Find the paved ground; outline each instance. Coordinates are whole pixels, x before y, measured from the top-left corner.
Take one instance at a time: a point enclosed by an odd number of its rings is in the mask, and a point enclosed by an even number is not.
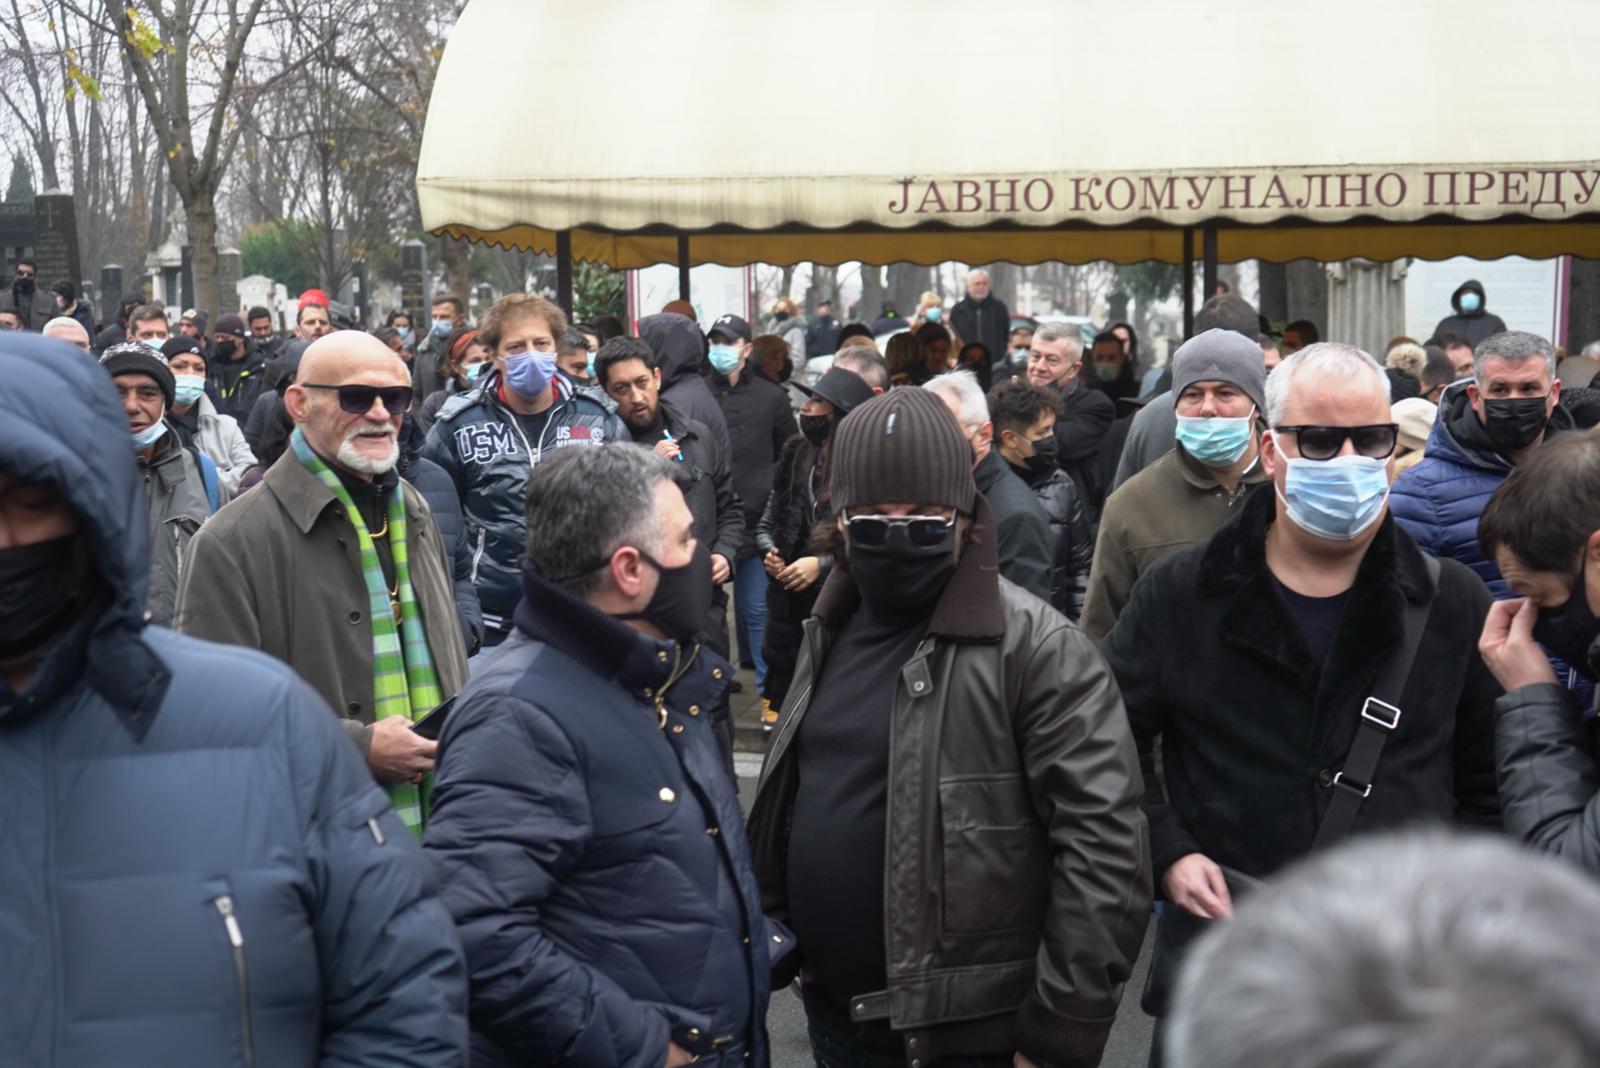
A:
[[[1142,957],[1130,982],[1102,1064],[1104,1068],[1143,1068],[1147,1063],[1152,1034],[1152,1021],[1138,1008],[1138,996],[1143,987],[1152,938],[1147,934]],[[747,810],[752,800],[765,740],[758,718],[753,675],[747,670],[738,674],[745,691],[733,696],[739,752],[735,758],[741,801]],[[806,1032],[804,1015],[797,995],[790,989],[775,993],[769,1011],[768,1020],[772,1043],[774,1068],[806,1068],[813,1064]]]

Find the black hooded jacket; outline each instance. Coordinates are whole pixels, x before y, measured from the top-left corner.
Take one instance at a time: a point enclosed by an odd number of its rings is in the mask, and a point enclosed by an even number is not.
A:
[[[1475,347],[1486,338],[1507,329],[1506,325],[1501,318],[1487,311],[1487,301],[1483,285],[1478,280],[1467,280],[1451,296],[1451,304],[1456,313],[1441,320],[1435,329],[1435,336],[1447,333],[1455,334],[1465,338]],[[1480,299],[1479,309],[1471,314],[1462,312],[1460,301],[1463,294],[1470,291],[1476,293]]]
[[[725,457],[733,454],[726,420],[701,372],[705,359],[705,340],[696,323],[687,317],[673,313],[661,313],[641,318],[638,325],[640,338],[649,344],[660,366],[662,384],[660,397],[689,418],[705,424],[715,437]]]

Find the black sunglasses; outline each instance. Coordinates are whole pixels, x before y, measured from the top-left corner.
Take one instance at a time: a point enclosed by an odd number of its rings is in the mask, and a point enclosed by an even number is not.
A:
[[[412,387],[406,386],[378,387],[366,385],[335,385],[300,383],[303,388],[337,391],[341,410],[353,414],[365,414],[371,411],[375,399],[381,399],[386,411],[392,414],[402,413],[410,409],[414,393]]]
[[[35,272],[30,270],[19,270],[16,271],[16,277],[21,278],[32,278],[36,277]]]
[[[917,515],[894,517],[873,515],[857,516],[845,515],[846,528],[851,543],[866,548],[876,548],[886,544],[894,527],[904,527],[911,544],[924,548],[936,547],[944,542],[954,529],[955,517]]]
[[[1291,433],[1295,435],[1298,450],[1302,458],[1317,461],[1333,459],[1341,452],[1346,441],[1351,441],[1357,453],[1367,458],[1384,459],[1394,452],[1398,437],[1398,424],[1390,423],[1358,426],[1285,425],[1273,428],[1276,433]]]

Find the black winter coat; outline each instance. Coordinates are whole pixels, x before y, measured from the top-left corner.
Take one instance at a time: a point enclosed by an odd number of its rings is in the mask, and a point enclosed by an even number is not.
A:
[[[1210,539],[1159,561],[1142,576],[1103,649],[1120,685],[1144,768],[1156,884],[1173,861],[1194,852],[1258,878],[1271,874],[1309,851],[1356,732],[1362,708],[1386,659],[1401,644],[1404,603],[1429,597],[1431,585],[1421,551],[1389,515],[1365,554],[1323,670],[1319,669],[1265,562],[1265,540],[1278,498],[1259,492]],[[1444,558],[1435,601],[1402,700],[1400,725],[1383,750],[1376,780],[1355,824],[1356,834],[1416,822],[1459,822],[1497,829],[1500,821],[1494,772],[1493,705],[1501,691],[1479,657],[1476,643],[1491,600],[1483,584],[1467,568]],[[1154,746],[1161,739],[1163,775],[1155,777]]]
[[[1486,294],[1480,281],[1468,279],[1452,294],[1451,301],[1455,314],[1446,317],[1437,324],[1434,332],[1435,336],[1450,333],[1466,338],[1474,348],[1483,340],[1492,335],[1507,330],[1506,325],[1500,317],[1487,311]],[[1460,300],[1463,294],[1470,291],[1476,292],[1479,297],[1479,309],[1470,314],[1461,311]]]
[[[460,501],[453,482],[443,468],[420,455],[420,441],[414,438],[401,452],[399,472],[426,500],[440,534],[442,543],[450,557],[446,564],[452,575],[456,606],[461,625],[465,647],[470,655],[479,650],[484,634],[480,603],[471,581],[472,549]]]
[[[1010,313],[1005,303],[992,294],[980,302],[967,295],[953,307],[950,314],[951,324],[963,343],[980,341],[988,348],[991,358],[1007,350],[1010,331]]]
[[[808,554],[814,529],[826,511],[816,506],[812,488],[813,479],[820,480],[818,452],[803,435],[795,434],[785,446],[774,469],[772,492],[757,529],[757,550],[762,555],[775,550],[786,564]],[[831,566],[831,557],[823,555],[823,570],[817,582],[803,591],[791,592],[775,581],[768,583],[766,628],[763,639],[763,654],[768,668],[762,695],[776,707],[782,703],[793,675],[803,636],[803,624],[810,614]]]
[[[1054,545],[1050,575],[1050,603],[1075,623],[1079,620],[1084,606],[1095,541],[1080,496],[1073,481],[1061,470],[1055,469],[1038,479],[1029,480],[1027,473],[1017,471],[1018,475],[1027,481],[1049,520]]]
[[[764,919],[735,790],[702,710],[723,699],[733,669],[701,648],[650,639],[526,570],[515,630],[462,692],[444,728],[425,844],[465,948],[471,985],[473,1064],[479,1068],[558,1064],[599,1068],[661,1068],[670,1039],[709,1064],[765,1066],[768,1060],[764,1018],[773,961],[793,947],[788,932]]]
[[[1096,523],[1107,492],[1101,477],[1099,458],[1103,440],[1115,417],[1115,404],[1104,394],[1079,383],[1071,392],[1061,392],[1062,410],[1055,424],[1058,464],[1074,481],[1088,511],[1091,524]]]
[[[239,360],[229,360],[213,355],[207,357],[208,372],[207,392],[219,414],[230,416],[242,424],[247,425],[257,399],[265,389],[269,388],[265,357],[246,340],[247,353]]]
[[[730,456],[734,486],[742,504],[745,518],[744,556],[755,555],[755,533],[772,487],[774,466],[786,442],[796,433],[796,422],[787,391],[781,386],[746,368],[734,386],[725,378],[714,374],[708,381],[727,423],[732,449]]]
[[[744,513],[740,499],[736,492],[728,458],[711,431],[702,423],[686,416],[673,405],[662,401],[660,410],[665,426],[679,446],[682,458],[680,466],[684,481],[680,487],[693,517],[693,535],[710,553],[723,556],[731,566],[736,562],[745,540]],[[724,585],[716,588],[701,638],[722,656],[727,656],[726,589]],[[651,447],[661,439],[660,430],[643,438],[635,437],[637,443]]]
[[[726,455],[732,454],[728,425],[700,369],[704,366],[707,342],[694,320],[674,313],[661,313],[640,318],[638,325],[639,337],[650,345],[659,363],[661,375],[661,400],[670,402],[689,417],[699,421],[711,429]]]
[[[975,483],[994,513],[998,543],[999,567],[1002,576],[1048,603],[1051,599],[1051,574],[1054,546],[1048,517],[1031,489],[1013,472],[997,450],[992,448],[974,469]]]

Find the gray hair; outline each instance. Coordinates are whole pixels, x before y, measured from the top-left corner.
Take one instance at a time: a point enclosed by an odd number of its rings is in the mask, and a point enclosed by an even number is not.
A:
[[[1183,967],[1166,1033],[1166,1062],[1174,1068],[1403,1068],[1422,1064],[1456,1068],[1578,1068],[1600,1064],[1600,1013],[1593,1008],[1600,975],[1600,886],[1564,861],[1531,853],[1506,839],[1430,832],[1365,838],[1309,860],[1241,903],[1234,919],[1219,923],[1196,942]]]
[[[631,544],[656,557],[663,550],[666,531],[653,499],[660,482],[680,480],[675,466],[649,449],[628,443],[564,450],[540,463],[528,480],[526,496],[526,543],[528,559],[546,578],[582,598],[607,584],[605,566],[618,548]]]
[[[945,399],[955,402],[958,413],[958,421],[964,429],[976,428],[990,421],[988,404],[981,387],[973,373],[966,370],[954,370],[939,375],[924,383],[923,388]]]
[[[965,279],[969,282],[981,275],[985,280],[990,280],[990,274],[986,269],[978,268],[969,272]]]
[[[890,371],[888,363],[870,344],[864,345],[853,344],[840,349],[835,356],[832,366],[839,367],[856,373],[873,388],[880,390],[888,390],[890,382]]]
[[[1584,346],[1580,355],[1585,358],[1600,360],[1600,340],[1595,340]]]
[[[1038,326],[1033,335],[1033,342],[1044,341],[1051,342],[1064,341],[1068,343],[1067,356],[1071,362],[1080,362],[1083,352],[1083,340],[1080,329],[1073,324],[1057,322],[1048,322]]]
[[[1389,381],[1383,369],[1372,356],[1353,346],[1334,342],[1317,342],[1300,349],[1279,364],[1266,380],[1266,397],[1268,426],[1276,427],[1281,421],[1295,377],[1303,370],[1309,369],[1328,377],[1355,379],[1370,372],[1381,389],[1386,406],[1389,400]]]
[[[89,346],[92,340],[88,332],[78,320],[69,316],[58,316],[47,321],[41,329],[42,336],[51,337],[66,340],[70,336],[81,338],[84,346]]]
[[[1474,377],[1480,389],[1484,386],[1483,378],[1485,365],[1488,359],[1495,357],[1517,364],[1536,358],[1545,359],[1548,375],[1554,381],[1557,364],[1553,347],[1549,341],[1531,332],[1507,330],[1491,335],[1478,344],[1474,351]]]

